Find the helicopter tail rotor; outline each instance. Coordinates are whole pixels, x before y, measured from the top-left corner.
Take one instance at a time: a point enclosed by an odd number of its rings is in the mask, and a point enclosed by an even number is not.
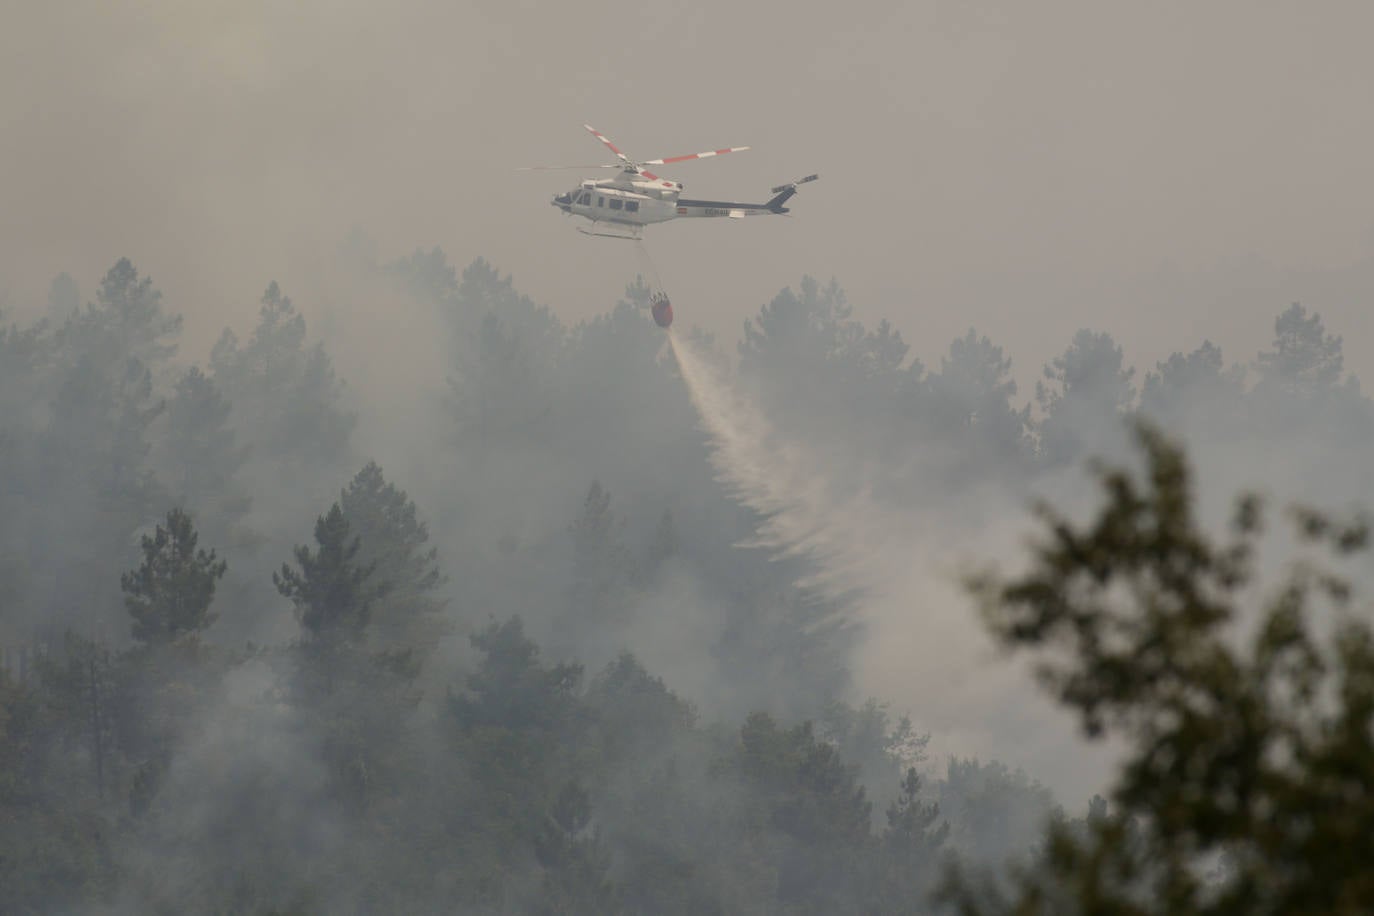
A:
[[[772,188],[771,191],[775,196],[767,202],[766,207],[773,212],[781,214],[787,212],[787,208],[783,206],[789,199],[797,193],[798,186],[818,179],[818,174],[813,174],[789,183]]]

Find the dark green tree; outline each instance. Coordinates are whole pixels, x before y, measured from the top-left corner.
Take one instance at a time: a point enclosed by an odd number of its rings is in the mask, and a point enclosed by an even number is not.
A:
[[[374,569],[371,581],[384,590],[372,603],[368,632],[370,641],[379,648],[413,651],[422,657],[428,653],[445,630],[440,615],[445,603],[437,594],[445,582],[438,565],[437,549],[429,545],[428,526],[418,518],[416,506],[404,491],[386,481],[380,466],[370,461],[340,494],[339,505],[350,530],[356,534],[360,543],[357,564]]]
[[[490,312],[483,316],[474,335],[475,346],[466,345],[458,358],[457,373],[450,379],[451,399],[460,428],[473,433],[485,444],[540,441],[552,416],[554,396],[550,363],[539,350],[541,341],[528,339],[523,328],[511,326],[511,322],[498,313]]]
[[[1156,370],[1146,374],[1141,390],[1141,410],[1160,422],[1184,422],[1190,419],[1213,420],[1238,412],[1244,393],[1244,367],[1225,368],[1220,348],[1205,340],[1197,349],[1187,354],[1175,352],[1166,361],[1157,363]]]
[[[626,651],[592,679],[584,699],[588,708],[595,714],[601,752],[608,760],[620,762],[637,759],[662,749],[678,736],[690,731],[697,721],[695,709],[668,689],[662,679],[652,676],[634,656]]]
[[[550,310],[516,291],[509,276],[502,277],[495,267],[479,257],[463,271],[456,290],[445,301],[445,317],[451,333],[454,372],[449,381],[455,417],[462,432],[474,433],[478,444],[487,446],[517,442],[544,442],[556,397],[556,370],[566,330]]]
[[[852,311],[841,288],[834,281],[822,288],[813,277],[803,277],[798,293],[786,288],[760,309],[758,316],[745,320],[743,341],[739,345],[742,373],[777,374],[788,360],[801,360],[811,368],[822,365],[842,350],[847,342],[861,332],[850,324]]]
[[[874,858],[876,867],[866,895],[874,912],[923,914],[931,911],[931,892],[935,889],[950,828],[948,822],[941,820],[939,805],[923,799],[921,780],[915,768],[909,768],[901,781],[898,798],[886,809],[886,825]]]
[[[116,725],[111,707],[115,690],[110,651],[104,645],[67,631],[58,650],[39,656],[37,671],[45,726],[52,735],[46,762],[59,785],[64,782],[87,801],[100,800],[121,781],[121,761],[115,753]],[[74,763],[81,775],[68,770]],[[83,758],[88,762],[87,767],[75,762]]]
[[[1080,329],[1075,335],[1069,347],[1042,370],[1044,379],[1036,384],[1036,400],[1044,414],[1039,426],[1040,450],[1048,461],[1058,464],[1081,460],[1104,450],[1115,451],[1114,445],[1122,436],[1122,420],[1134,403],[1133,368],[1125,367],[1122,350],[1109,334]]]
[[[859,890],[861,857],[869,848],[871,807],[851,768],[845,764],[834,747],[817,739],[810,723],[783,730],[768,714],[752,714],[739,732],[739,743],[729,766],[752,796],[741,813],[757,834],[742,841],[773,846],[777,879],[776,903],[791,912],[830,913],[841,911]]]
[[[386,273],[401,280],[412,294],[423,300],[427,300],[447,310],[453,308],[452,299],[458,288],[456,270],[448,261],[444,252],[437,246],[426,252],[417,248],[410,258],[403,258],[385,267]]]
[[[561,635],[556,649],[575,650],[580,654],[605,638],[625,621],[630,609],[629,583],[632,572],[632,558],[620,540],[623,520],[617,518],[610,508],[611,496],[597,481],[592,481],[577,518],[569,525],[573,551],[573,577],[568,596],[567,632]]]
[[[1289,395],[1312,394],[1336,387],[1342,381],[1343,369],[1342,337],[1327,334],[1319,313],[1309,314],[1300,303],[1294,303],[1275,320],[1275,337],[1272,349],[1258,354],[1256,363],[1262,385],[1271,386]]]
[[[161,441],[162,463],[165,468],[167,485],[180,504],[213,519],[216,527],[226,532],[233,530],[248,512],[251,500],[234,478],[248,457],[250,448],[236,443],[236,434],[230,423],[231,406],[211,379],[193,366],[179,380],[168,406],[165,431]]]
[[[511,275],[502,276],[497,268],[483,258],[478,258],[463,270],[455,292],[449,300],[451,305],[450,323],[456,334],[472,335],[490,315],[497,318],[511,338],[523,341],[528,353],[541,365],[547,365],[562,343],[563,329],[549,308],[538,305],[515,289]],[[426,275],[437,278],[440,285],[445,285],[441,266],[431,263],[424,271]]]
[[[114,667],[115,690],[109,706],[118,723],[118,747],[134,769],[128,791],[130,810],[137,818],[145,815],[156,798],[179,741],[198,716],[224,668],[199,637],[218,617],[210,608],[228,565],[213,552],[197,548],[199,537],[188,514],[180,508],[171,510],[152,536],[141,537],[143,560],[139,567],[120,576],[125,608],[133,620],[132,635],[139,645],[119,656]]]
[[[922,797],[921,780],[915,768],[909,768],[902,780],[899,797],[886,810],[886,829],[883,836],[884,843],[892,849],[916,860],[911,863],[916,868],[929,865],[949,834],[948,824],[939,821],[939,804],[925,802]]]
[[[370,581],[376,565],[359,563],[360,539],[352,533],[349,523],[339,504],[335,503],[327,514],[317,519],[314,534],[317,548],[313,553],[307,545],[296,546],[294,555],[299,571],[284,563],[280,571],[273,573],[273,582],[280,594],[291,600],[307,639],[318,646],[333,647],[357,642],[362,637],[377,592]]]
[[[466,679],[466,692],[451,698],[451,712],[460,727],[467,730],[488,727],[548,733],[557,728],[575,705],[576,690],[582,679],[583,671],[581,665],[565,663],[546,666],[540,662],[538,646],[525,635],[522,621],[517,617],[500,624],[493,622],[471,637],[471,643],[482,655],[480,664]]]
[[[227,570],[227,562],[216,558],[215,551],[197,550],[198,537],[189,514],[178,508],[168,512],[164,524],[157,525],[153,536],[144,535],[140,541],[144,560],[137,569],[123,574],[121,580],[126,610],[133,619],[132,634],[135,639],[149,645],[166,644],[188,637],[194,638],[214,622],[217,615],[210,611],[217,582]]]
[[[140,528],[152,522],[166,501],[149,460],[154,423],[166,407],[153,382],[164,375],[182,320],[163,311],[160,293],[124,258],[105,275],[95,303],[80,311],[56,332],[53,343],[53,374],[48,381],[51,408],[40,436],[44,461],[38,478],[45,510],[33,520],[36,541],[64,543],[63,562],[76,562],[85,570],[82,576],[68,576],[55,566],[56,551],[39,557],[39,575],[50,583],[46,599],[64,615],[103,616],[113,625],[117,605],[107,584],[115,579]]]
[[[274,281],[263,294],[259,321],[249,341],[241,345],[232,331],[226,330],[211,352],[210,368],[213,381],[233,405],[233,424],[254,446],[254,461],[319,464],[320,456],[342,457],[357,419],[343,404],[343,387],[321,342],[307,347],[305,319]]]
[[[871,454],[880,449],[886,454],[902,448],[906,443],[896,436],[903,405],[898,396],[924,370],[916,363],[904,369],[909,346],[886,320],[871,331],[852,316],[852,309],[839,285],[833,280],[823,287],[810,277],[804,277],[797,292],[785,288],[744,325],[744,339],[739,343],[740,377],[756,388],[774,420],[785,429],[806,430],[813,438],[818,418],[826,418],[828,439]]]
[[[939,782],[937,796],[943,814],[950,824],[949,846],[970,859],[1001,866],[1029,859],[1041,845],[1046,827],[1059,813],[1052,792],[1020,769],[1013,770],[1002,762],[951,757],[947,763],[944,779]]]
[[[87,764],[86,751],[95,756],[97,738],[106,741],[98,753],[109,752],[110,724],[101,720],[102,707],[92,704],[91,687],[106,688],[105,655],[84,653],[89,646],[64,645],[62,652],[39,658],[38,675],[21,684],[0,668],[0,912],[22,914],[60,911],[77,912],[100,905],[120,879],[111,842],[115,836]],[[100,788],[108,784],[110,773],[107,767]]]
[[[534,912],[552,914],[609,914],[621,912],[617,889],[609,877],[611,862],[598,831],[592,824],[592,811],[588,794],[575,782],[568,782],[559,791],[534,839],[536,855],[544,873],[541,898]]]
[[[26,329],[0,325],[0,603],[15,626],[39,619],[45,610],[34,591],[42,581],[42,545],[35,535],[48,527],[42,514],[45,501],[38,496],[36,483],[43,480],[43,407],[47,393],[43,387],[51,356],[51,337],[42,325]]]
[[[170,315],[163,309],[161,292],[154,287],[150,277],[141,276],[129,259],[121,258],[103,277],[97,293],[96,303],[77,315],[64,329],[64,334],[81,342],[83,349],[98,351],[102,363],[135,361],[150,369],[160,368],[175,352],[183,321],[181,315]]]
[[[481,659],[465,679],[464,689],[449,695],[447,716],[454,753],[463,763],[460,773],[446,773],[449,797],[460,800],[465,817],[458,834],[473,853],[469,868],[500,887],[513,862],[536,857],[535,837],[547,827],[547,817],[562,787],[579,775],[574,763],[578,756],[575,750],[587,733],[589,723],[576,694],[584,672],[579,664],[543,664],[538,647],[525,634],[519,617],[501,623],[493,622],[470,638]],[[488,894],[502,895],[489,888]]]
[[[636,565],[636,579],[642,584],[648,585],[655,582],[678,553],[680,548],[680,539],[670,510],[665,509],[650,539]]]
[[[1057,700],[1077,713],[1088,736],[1114,735],[1126,748],[1126,760],[1111,794],[1112,811],[1090,819],[1085,830],[1054,828],[1042,863],[1020,873],[1009,898],[977,892],[974,884],[956,879],[951,896],[965,913],[1169,913],[1174,914],[1363,913],[1374,905],[1374,685],[1374,633],[1367,619],[1349,611],[1353,586],[1314,556],[1301,561],[1262,608],[1249,607],[1257,581],[1254,558],[1264,513],[1256,497],[1238,500],[1231,537],[1218,543],[1195,518],[1191,474],[1181,449],[1147,426],[1138,433],[1146,458],[1145,474],[1099,469],[1104,502],[1095,519],[1080,525],[1042,507],[1046,533],[1034,547],[1030,571],[1009,581],[990,574],[977,582],[991,630],[1007,648],[1035,651],[1040,679]],[[1339,524],[1306,509],[1294,513],[1300,537],[1339,556],[1365,549],[1369,531],[1363,522]],[[1325,640],[1314,634],[1314,615],[1324,612],[1330,619]],[[1236,639],[1235,625],[1248,617],[1250,637]]]
[[[939,372],[930,374],[926,383],[929,393],[929,420],[934,430],[953,445],[959,467],[967,474],[977,476],[1001,465],[1013,465],[1030,453],[1030,404],[1017,409],[1012,403],[1018,389],[1011,375],[1012,360],[1000,347],[970,329],[965,336],[952,342],[947,356],[942,357]]]

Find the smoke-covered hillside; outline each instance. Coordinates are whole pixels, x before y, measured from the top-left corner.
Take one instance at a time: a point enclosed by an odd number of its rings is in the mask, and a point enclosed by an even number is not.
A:
[[[1303,306],[1266,303],[1273,342],[1260,354],[1222,354],[1226,341],[1178,340],[1178,353],[1152,367],[1130,367],[1110,334],[1079,330],[1028,392],[1012,381],[1016,345],[969,329],[934,366],[912,359],[900,323],[857,321],[839,284],[803,279],[751,312],[738,342],[690,331],[690,302],[670,336],[649,321],[642,280],[599,316],[570,326],[481,258],[459,270],[438,249],[391,261],[351,250],[318,285],[336,292],[305,310],[269,281],[253,322],[227,328],[203,362],[183,349],[181,307],[126,258],[95,280],[57,276],[47,302],[13,308],[0,335],[0,908],[7,912],[921,912],[951,859],[994,869],[1037,861],[1050,817],[1079,819],[1111,781],[1124,743],[1090,744],[1033,684],[1021,661],[997,653],[961,578],[991,563],[1021,570],[1031,501],[1042,497],[1076,520],[1098,503],[1085,462],[1138,465],[1129,423],[1144,416],[1186,445],[1198,471],[1201,529],[1220,532],[1239,489],[1343,512],[1370,491],[1374,407],[1343,363],[1341,337]],[[1256,584],[1277,580],[1291,541],[1269,540]]]

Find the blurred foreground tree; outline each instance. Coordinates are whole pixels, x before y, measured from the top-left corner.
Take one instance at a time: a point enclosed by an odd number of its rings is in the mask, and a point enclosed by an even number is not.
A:
[[[1194,515],[1190,472],[1181,450],[1148,426],[1137,429],[1147,462],[1144,480],[1122,470],[1098,470],[1106,501],[1095,520],[1082,527],[1042,507],[1048,535],[1035,546],[1030,571],[1010,581],[988,575],[977,582],[992,631],[1007,648],[1038,650],[1040,678],[1061,702],[1078,712],[1090,737],[1111,733],[1127,746],[1125,765],[1111,794],[1115,811],[1096,810],[1080,828],[1053,827],[1042,864],[1017,873],[1010,897],[954,873],[947,894],[966,913],[1369,913],[1374,907],[1374,631],[1348,611],[1352,588],[1327,565],[1303,558],[1260,613],[1243,620],[1249,645],[1235,637],[1257,578],[1252,564],[1263,515],[1255,497],[1238,501],[1231,538],[1220,544],[1204,533]],[[1364,523],[1338,524],[1308,510],[1294,512],[1299,536],[1336,557],[1365,548],[1368,532]],[[1313,610],[1326,609],[1329,634],[1314,636]]]

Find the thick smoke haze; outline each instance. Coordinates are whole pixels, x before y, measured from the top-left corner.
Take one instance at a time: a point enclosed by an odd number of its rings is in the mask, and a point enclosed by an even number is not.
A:
[[[1074,724],[1048,702],[1026,697],[1027,670],[1003,657],[974,623],[963,581],[994,558],[1012,558],[1031,533],[1008,505],[996,511],[1007,520],[950,538],[949,519],[935,521],[897,510],[872,497],[871,482],[849,480],[849,486],[803,445],[781,440],[766,418],[739,398],[690,342],[672,338],[673,354],[712,443],[717,479],[763,519],[750,542],[780,557],[805,557],[812,571],[798,584],[854,609],[866,632],[855,656],[855,677],[861,691],[870,696],[901,697],[902,710],[919,720],[943,754],[1010,760],[1037,773],[1064,798],[1071,799],[1104,789],[1108,765],[1102,754],[1075,739]],[[985,496],[972,492],[970,502]]]
[[[152,3],[23,4],[0,35],[0,909],[21,912],[895,912],[924,906],[946,863],[1037,863],[1051,814],[1078,825],[1129,749],[1115,735],[1096,742],[1036,682],[1029,659],[1002,651],[968,586],[975,574],[1025,572],[1047,532],[1036,503],[1083,522],[1102,504],[1091,461],[1141,470],[1132,424],[1145,417],[1188,450],[1201,528],[1221,537],[1242,491],[1273,501],[1239,633],[1308,546],[1273,522],[1292,503],[1348,514],[1368,505],[1374,481],[1374,188],[1369,5],[1162,4],[885,2],[807,7],[724,3]],[[750,152],[663,169],[693,196],[749,201],[813,171],[785,219],[685,220],[647,228],[643,244],[586,237],[548,202],[588,173],[516,171],[520,166],[605,160],[585,121],[639,160],[745,143]],[[659,287],[671,296],[677,323],[665,334],[645,308]],[[1342,567],[1360,589],[1374,586],[1365,560]]]

